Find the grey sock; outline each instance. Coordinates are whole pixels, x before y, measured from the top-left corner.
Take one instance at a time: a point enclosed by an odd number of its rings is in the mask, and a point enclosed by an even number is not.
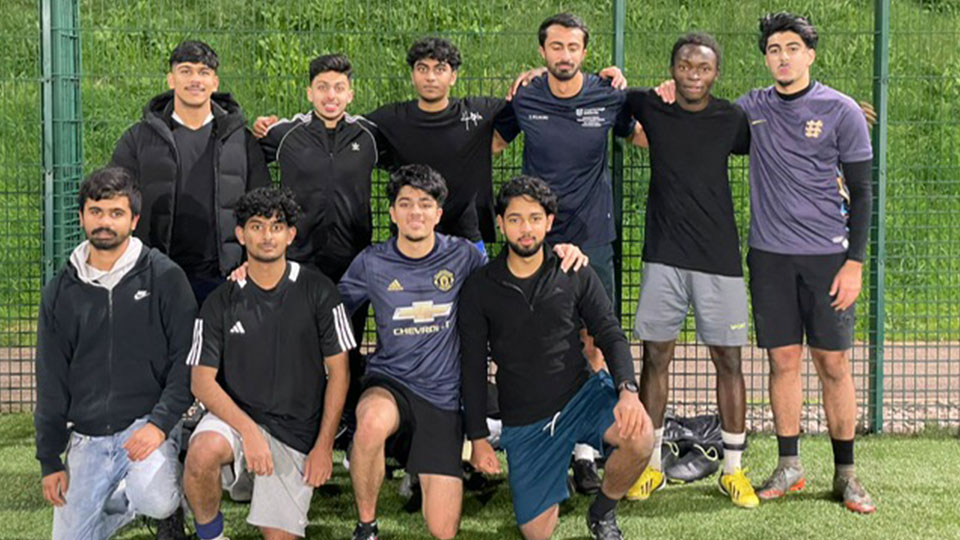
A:
[[[795,456],[780,456],[778,459],[778,467],[793,467],[795,468],[800,466],[800,461],[799,456],[793,455]]]
[[[855,465],[836,465],[835,470],[835,476],[842,478],[851,478],[855,476]]]

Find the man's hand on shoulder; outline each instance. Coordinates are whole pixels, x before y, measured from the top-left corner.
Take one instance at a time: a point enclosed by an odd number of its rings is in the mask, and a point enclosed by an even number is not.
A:
[[[581,251],[579,247],[573,244],[559,244],[553,247],[553,251],[561,260],[561,270],[567,273],[571,268],[576,272],[589,264],[589,257]]]
[[[270,116],[261,116],[256,119],[252,127],[252,132],[256,138],[263,138],[267,133],[268,129],[278,121],[278,118],[275,114]]]

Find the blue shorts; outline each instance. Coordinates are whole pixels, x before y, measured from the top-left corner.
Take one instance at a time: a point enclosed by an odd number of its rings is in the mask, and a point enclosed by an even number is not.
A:
[[[604,371],[591,376],[570,400],[563,409],[553,416],[524,426],[504,426],[501,437],[501,445],[507,452],[509,480],[517,523],[521,525],[529,522],[554,505],[568,498],[567,475],[574,444],[582,443],[608,452],[613,449],[603,441],[606,430],[615,422],[613,411],[618,399],[611,377]]]

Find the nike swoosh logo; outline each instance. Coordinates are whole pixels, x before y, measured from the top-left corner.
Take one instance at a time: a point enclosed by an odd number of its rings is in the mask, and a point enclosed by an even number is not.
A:
[[[761,119],[757,120],[751,121],[751,125],[757,125],[759,124],[766,123],[766,120],[764,119]]]

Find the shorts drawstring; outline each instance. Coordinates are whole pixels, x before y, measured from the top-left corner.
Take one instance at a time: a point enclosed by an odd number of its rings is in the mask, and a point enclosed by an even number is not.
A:
[[[563,411],[558,411],[553,417],[550,422],[547,423],[542,429],[542,431],[547,431],[548,427],[550,432],[550,436],[553,437],[555,432],[556,424],[562,412]]]

